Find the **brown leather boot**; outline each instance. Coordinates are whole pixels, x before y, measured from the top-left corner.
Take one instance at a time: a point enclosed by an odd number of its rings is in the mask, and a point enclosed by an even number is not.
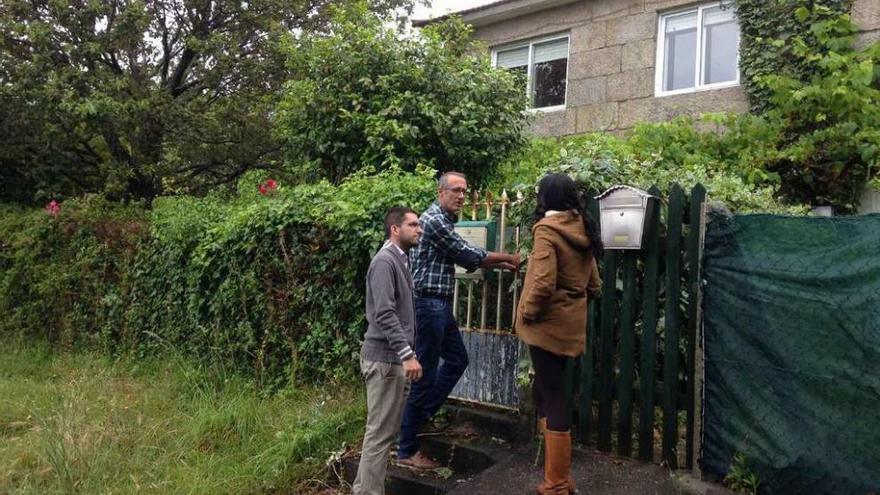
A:
[[[547,428],[547,421],[546,417],[538,418],[538,426],[539,432],[541,436],[544,440],[546,442],[545,435]],[[574,494],[578,493],[578,490],[574,480],[569,472],[568,481],[568,494]],[[545,454],[546,452],[546,444],[545,442]]]
[[[560,432],[549,430],[545,430],[544,442],[545,440],[544,481],[536,487],[539,495],[567,495],[571,493],[569,482],[571,471],[571,436],[570,431]]]

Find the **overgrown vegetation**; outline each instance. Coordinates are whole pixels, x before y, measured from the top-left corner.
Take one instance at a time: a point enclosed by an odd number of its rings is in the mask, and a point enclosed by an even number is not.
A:
[[[760,484],[760,479],[757,474],[749,468],[747,460],[742,453],[735,454],[729,470],[723,481],[727,487],[736,492],[748,495],[757,495]]]
[[[699,118],[681,117],[666,123],[640,124],[624,138],[603,134],[592,134],[561,139],[537,139],[511,163],[502,168],[501,180],[521,179],[514,188],[526,196],[525,210],[532,208],[535,181],[548,170],[571,174],[584,188],[597,194],[615,184],[628,184],[647,189],[656,184],[665,192],[674,182],[689,190],[699,182],[706,186],[711,198],[726,203],[737,212],[805,213],[804,205],[786,203],[778,198],[778,178],[761,167],[767,157],[774,154],[773,128],[765,119],[727,114],[708,114]]]
[[[854,210],[864,187],[874,183],[880,161],[880,42],[859,49],[856,44],[858,32],[850,17],[851,0],[734,0],[742,35],[740,65],[744,75],[745,86],[755,111],[765,116],[772,125],[777,153],[766,160],[765,169],[780,176],[780,193],[790,201],[834,206],[845,213]]]
[[[473,183],[480,184],[506,156],[521,146],[523,129],[529,117],[525,110],[525,98],[514,74],[502,69],[491,68],[488,58],[474,54],[479,52],[470,37],[472,28],[456,18],[423,28],[417,37],[405,37],[383,25],[382,19],[365,11],[351,10],[337,12],[331,36],[307,35],[290,49],[290,81],[286,84],[279,110],[277,133],[285,143],[288,160],[301,177],[324,177],[335,183],[368,163],[383,168],[394,165],[410,171],[421,164],[443,171],[455,170],[467,173]]]
[[[79,493],[188,493],[192,494],[295,493],[316,493],[326,478],[325,462],[346,446],[356,446],[363,429],[364,403],[360,389],[344,383],[325,388],[306,386],[284,389],[270,396],[261,395],[246,378],[221,367],[202,366],[169,350],[161,360],[129,359],[110,360],[104,354],[82,353],[59,354],[40,347],[29,346],[12,349],[6,344],[0,346],[0,493],[20,494]]]
[[[760,114],[772,107],[771,90],[761,83],[761,79],[767,76],[785,73],[801,79],[808,78],[811,74],[809,68],[802,65],[804,60],[795,54],[795,39],[802,39],[807,46],[817,46],[817,39],[811,32],[811,26],[795,15],[796,9],[812,6],[825,9],[833,16],[848,15],[852,6],[852,0],[813,0],[809,2],[802,0],[734,0],[730,3],[735,10],[741,36],[739,51],[739,66],[743,76],[742,83],[748,95],[754,112]]]
[[[211,195],[205,198],[177,197],[157,200],[152,211],[111,203],[94,196],[62,203],[59,214],[10,208],[0,218],[0,328],[4,340],[46,340],[69,349],[81,345],[114,351],[137,350],[143,354],[162,353],[164,344],[206,361],[220,362],[254,377],[260,387],[277,388],[291,379],[301,381],[353,374],[364,324],[363,279],[371,254],[380,247],[382,237],[381,218],[388,206],[404,204],[424,209],[434,194],[433,170],[421,170],[417,175],[390,170],[370,176],[367,170],[336,187],[327,183],[275,188],[261,196],[257,188],[263,177],[251,174],[242,179],[238,196]]]
[[[409,0],[279,0],[192,2],[181,0],[82,2],[67,0],[35,3],[24,0],[4,0],[0,19],[0,200],[45,201],[98,192],[113,198],[152,198],[168,191],[201,192],[219,184],[233,184],[247,169],[278,170],[281,164],[279,142],[272,137],[272,117],[286,72],[284,45],[297,33],[325,32],[330,28],[330,9],[359,3],[379,15],[389,15],[397,9],[413,7]]]

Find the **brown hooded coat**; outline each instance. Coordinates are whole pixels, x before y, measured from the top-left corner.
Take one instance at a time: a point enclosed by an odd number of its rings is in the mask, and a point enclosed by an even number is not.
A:
[[[529,259],[521,298],[518,306],[515,330],[521,340],[530,345],[539,347],[554,354],[574,357],[583,353],[585,348],[587,308],[588,298],[598,296],[601,286],[596,260],[587,249],[591,242],[585,231],[583,220],[577,212],[573,210],[547,216],[536,223],[533,228],[534,247]]]

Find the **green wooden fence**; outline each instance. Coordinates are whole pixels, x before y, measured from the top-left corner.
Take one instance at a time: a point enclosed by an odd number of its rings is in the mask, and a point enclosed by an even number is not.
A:
[[[588,350],[580,359],[568,361],[565,383],[571,392],[569,403],[575,418],[576,436],[580,443],[610,452],[616,448],[618,455],[635,457],[646,462],[662,461],[672,467],[693,467],[696,326],[699,279],[700,213],[706,194],[705,188],[698,184],[687,196],[680,186],[674,184],[665,199],[650,201],[649,208],[653,208],[642,249],[637,251],[606,251],[600,267],[604,289],[601,299],[590,303],[587,334]],[[598,219],[598,204],[593,200],[589,206],[591,213]],[[660,433],[660,445],[655,445],[655,431]],[[659,197],[659,189],[655,187],[648,192]]]

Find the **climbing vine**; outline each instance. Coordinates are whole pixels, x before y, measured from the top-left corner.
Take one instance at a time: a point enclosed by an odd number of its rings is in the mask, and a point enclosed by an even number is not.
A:
[[[768,109],[771,104],[771,91],[759,82],[762,77],[774,74],[787,74],[798,79],[806,78],[809,68],[804,66],[802,58],[793,53],[794,45],[791,41],[796,38],[803,39],[809,47],[817,47],[819,43],[810,25],[797,18],[795,12],[800,8],[806,8],[812,11],[819,7],[826,8],[829,16],[838,16],[847,14],[852,6],[852,0],[734,0],[733,4],[741,30],[740,53],[740,66],[743,76],[743,84],[748,95],[754,113],[762,113]]]

